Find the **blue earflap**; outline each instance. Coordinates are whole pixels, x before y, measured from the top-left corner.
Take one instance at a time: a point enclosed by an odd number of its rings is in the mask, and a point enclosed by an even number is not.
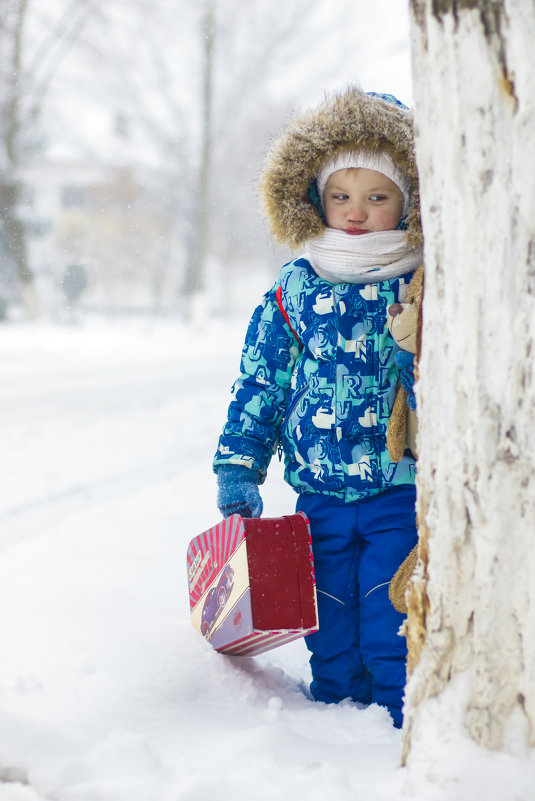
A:
[[[313,206],[317,210],[321,217],[323,223],[327,224],[322,205],[320,197],[316,180],[314,179],[309,186],[308,192],[308,196]]]

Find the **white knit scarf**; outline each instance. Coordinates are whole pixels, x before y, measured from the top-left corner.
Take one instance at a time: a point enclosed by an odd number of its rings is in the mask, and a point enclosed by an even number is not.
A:
[[[422,248],[412,248],[407,245],[405,232],[401,230],[381,231],[358,235],[351,235],[337,229],[327,228],[322,234],[307,243],[306,255],[318,276],[334,284],[339,283],[368,284],[395,278],[410,272],[422,263]]]

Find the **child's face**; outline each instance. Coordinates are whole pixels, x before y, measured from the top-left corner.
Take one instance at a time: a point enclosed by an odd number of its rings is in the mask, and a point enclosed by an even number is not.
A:
[[[349,168],[337,171],[329,177],[324,191],[323,204],[327,225],[332,228],[344,231],[352,236],[372,232],[396,229],[401,218],[404,202],[403,194],[396,184],[380,172],[365,168]]]

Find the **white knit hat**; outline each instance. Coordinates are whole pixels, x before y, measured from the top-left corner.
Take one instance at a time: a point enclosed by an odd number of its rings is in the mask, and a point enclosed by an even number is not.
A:
[[[323,206],[323,194],[329,177],[335,172],[349,168],[364,168],[379,171],[395,183],[403,193],[404,201],[403,216],[407,213],[410,201],[411,185],[407,176],[395,163],[389,153],[383,151],[356,150],[343,152],[328,161],[320,168],[316,180],[321,201]]]

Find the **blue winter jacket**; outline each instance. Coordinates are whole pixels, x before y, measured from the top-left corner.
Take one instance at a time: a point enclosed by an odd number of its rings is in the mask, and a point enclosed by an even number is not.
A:
[[[375,284],[359,285],[345,283],[334,285],[318,277],[307,259],[299,258],[283,266],[278,280],[254,313],[249,326],[242,354],[241,375],[233,386],[233,397],[214,461],[214,468],[229,463],[245,465],[257,471],[263,481],[271,458],[278,445],[284,454],[286,481],[299,493],[322,493],[354,501],[380,492],[393,485],[414,484],[416,462],[408,450],[399,464],[390,460],[386,445],[386,431],[400,374],[393,358],[398,349],[386,326],[386,307],[400,298],[400,289],[410,281],[412,274]]]

